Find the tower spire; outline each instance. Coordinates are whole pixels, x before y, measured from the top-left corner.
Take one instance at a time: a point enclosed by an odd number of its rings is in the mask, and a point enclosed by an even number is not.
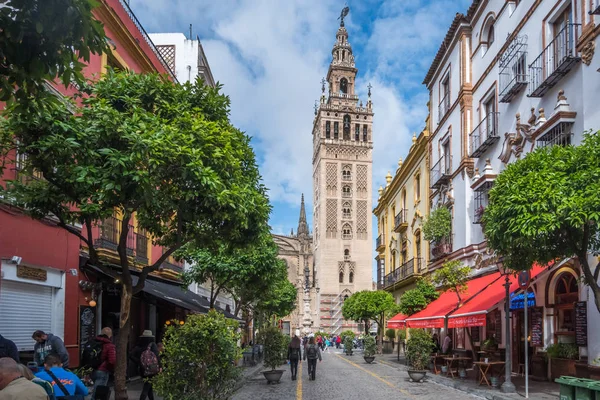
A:
[[[300,211],[299,222],[297,230],[297,236],[300,237],[308,237],[309,235],[308,224],[307,224],[305,207],[304,196],[302,193],[301,202],[301,207]]]

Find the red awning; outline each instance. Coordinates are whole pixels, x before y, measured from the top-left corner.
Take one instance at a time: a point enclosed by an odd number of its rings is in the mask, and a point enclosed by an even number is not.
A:
[[[387,328],[390,329],[402,329],[406,327],[406,320],[407,316],[403,314],[400,313],[395,316],[391,318],[387,321]]]
[[[448,328],[470,327],[486,326],[486,315],[489,310],[505,299],[505,279],[501,278],[491,283],[484,291],[468,300],[460,307],[448,316]],[[541,266],[536,263],[530,271],[531,279],[535,278],[538,274],[545,270],[548,266]],[[519,284],[516,276],[510,276],[510,292],[513,293],[519,289]],[[496,276],[501,277],[498,272]]]
[[[455,292],[450,291],[441,294],[439,298],[431,303],[423,310],[413,315],[406,319],[407,326],[411,328],[440,328],[444,327],[444,321],[447,315],[456,309],[458,305],[458,300]],[[463,304],[499,279],[501,275],[498,272],[493,274],[488,275],[472,279],[467,283],[467,289],[465,293],[460,295],[463,300]]]

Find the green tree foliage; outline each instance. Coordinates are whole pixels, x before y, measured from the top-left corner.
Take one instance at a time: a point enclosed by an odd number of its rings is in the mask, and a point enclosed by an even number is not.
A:
[[[93,18],[92,11],[99,3],[94,0],[4,0],[0,9],[0,101],[6,101],[14,97],[21,102],[28,100],[51,99],[44,89],[44,82],[60,77],[66,86],[72,80],[79,84],[84,82],[82,68],[90,59],[90,54],[98,54],[109,51],[102,24]]]
[[[39,107],[35,112],[15,113],[12,105],[0,120],[4,148],[11,146],[26,157],[24,173],[41,172],[44,179],[8,182],[4,195],[36,220],[52,215],[57,225],[78,237],[89,252],[89,262],[111,273],[99,257],[92,234],[94,225],[118,212],[121,219],[117,248],[122,284],[119,329],[130,331],[130,306],[132,296],[143,289],[147,275],[158,268],[168,257],[187,243],[208,247],[225,242],[233,246],[244,246],[255,241],[260,233],[265,231],[270,208],[248,137],[228,122],[229,99],[216,88],[205,86],[199,80],[195,84],[177,85],[155,74],[139,75],[129,72],[115,73],[111,71],[89,88],[90,95],[81,99],[73,113],[68,105],[61,102],[52,107]],[[144,229],[155,243],[164,247],[164,252],[154,263],[143,267],[135,287],[130,272],[131,262],[126,249],[134,214],[138,229]],[[117,343],[116,390],[117,399],[126,397],[125,377],[128,335],[120,335]]]
[[[417,370],[426,370],[430,360],[430,355],[434,347],[434,345],[431,337],[424,329],[410,329],[410,336],[407,342],[406,353],[407,360],[412,369]]]
[[[529,270],[535,261],[543,265],[553,260],[576,256],[581,265],[584,281],[594,293],[596,307],[600,310],[600,287],[598,282],[600,271],[596,258],[590,266],[589,252],[597,256],[600,248],[600,196],[600,133],[586,133],[580,146],[557,146],[538,148],[510,165],[498,176],[490,193],[490,202],[483,215],[484,230],[489,246],[504,257],[504,264],[514,271]]]
[[[385,319],[385,315],[391,310],[397,308],[393,296],[387,291],[380,290],[378,291],[364,291],[356,292],[346,300],[342,308],[342,313],[345,319],[365,322],[366,333],[369,334],[369,329],[367,326],[371,320],[375,320],[379,327],[379,345],[381,349],[383,337],[382,336]]]
[[[284,334],[276,327],[271,325],[263,328],[259,331],[258,342],[264,345],[264,366],[273,370],[284,363],[286,359],[287,349],[287,342]]]
[[[433,284],[427,280],[423,279],[418,280],[415,288],[408,290],[400,296],[399,312],[407,316],[412,315],[422,310],[431,302],[439,297],[439,293]]]
[[[443,292],[449,290],[455,292],[459,303],[462,302],[461,295],[465,293],[468,288],[467,284],[471,268],[462,264],[462,262],[458,260],[453,260],[445,263],[439,268],[435,270],[432,280],[435,283],[441,288]]]
[[[184,325],[170,325],[167,329],[164,336],[163,371],[153,379],[154,388],[165,400],[189,400],[204,399],[209,400],[228,399],[233,392],[241,371],[236,365],[236,361],[240,358],[240,351],[237,345],[239,337],[237,323],[227,319],[219,313],[211,309],[206,315],[189,315]]]
[[[393,341],[394,340],[396,336],[396,332],[395,329],[390,328],[385,331],[385,336],[391,341]]]
[[[425,220],[423,224],[423,231],[424,239],[430,241],[439,242],[443,239],[447,239],[451,232],[452,217],[450,211],[445,207],[438,207],[430,213],[430,214]]]

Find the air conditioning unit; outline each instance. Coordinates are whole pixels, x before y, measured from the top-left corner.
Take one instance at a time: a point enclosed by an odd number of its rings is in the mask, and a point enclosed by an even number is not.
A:
[[[19,265],[21,263],[22,259],[22,257],[16,256],[12,256],[11,261],[14,264]]]

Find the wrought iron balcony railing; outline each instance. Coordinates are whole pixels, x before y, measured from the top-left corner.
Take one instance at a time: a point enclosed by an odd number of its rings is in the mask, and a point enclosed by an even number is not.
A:
[[[406,209],[401,209],[396,215],[394,219],[395,223],[395,228],[393,229],[397,232],[399,232],[407,228],[408,224],[408,210]]]
[[[528,84],[528,77],[526,60],[527,54],[527,35],[520,35],[515,37],[501,57],[499,61],[499,66],[500,70],[499,77],[500,87],[499,102],[509,102]]]
[[[431,175],[430,173],[431,181],[431,188],[435,189],[443,184],[448,182],[451,176],[451,172],[452,156],[442,156],[434,165],[431,169]]]
[[[422,271],[422,258],[413,258],[403,264],[397,269],[388,274],[384,278],[383,287],[388,287],[394,284],[402,281]]]
[[[121,235],[122,229],[122,221],[115,217],[108,217],[98,223],[98,234],[94,241],[94,245],[100,249],[107,249],[116,252]],[[135,257],[136,261],[143,263],[148,263],[148,238],[144,232],[136,232],[133,225],[129,225],[126,242],[126,251],[128,256]]]
[[[450,235],[443,239],[438,242],[431,242],[431,252],[432,260],[434,260],[449,254],[452,252],[452,241],[453,243],[452,236],[454,235]]]
[[[439,104],[438,109],[438,122],[441,121],[448,112],[450,108],[450,96],[449,92],[444,95],[444,96]]]
[[[385,242],[384,244],[385,238],[384,234],[381,234],[377,237],[376,242],[376,249],[385,248]]]
[[[470,134],[470,148],[471,152],[470,157],[480,157],[485,151],[499,140],[498,127],[498,120],[499,112],[490,112]]]
[[[558,33],[537,58],[529,66],[529,97],[543,97],[545,93],[553,87],[562,77],[566,75],[581,58],[577,55],[576,42],[581,24],[569,23],[562,29]]]

